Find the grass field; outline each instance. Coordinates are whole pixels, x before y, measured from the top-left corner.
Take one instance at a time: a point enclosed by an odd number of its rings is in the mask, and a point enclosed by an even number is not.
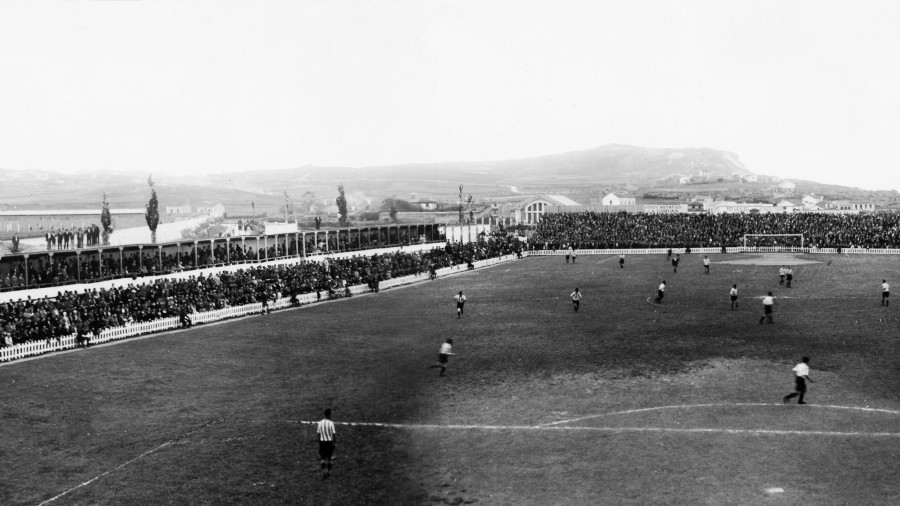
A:
[[[900,504],[900,369],[899,306],[879,306],[881,278],[900,284],[895,257],[712,255],[711,275],[704,275],[700,255],[684,255],[676,275],[662,256],[629,256],[624,270],[613,256],[584,256],[568,266],[560,257],[531,258],[384,292],[0,366],[0,458],[4,468],[0,504],[422,504]],[[395,425],[339,425],[334,473],[326,483],[320,480],[314,429],[310,424],[330,405],[336,422]],[[803,355],[811,356],[811,383],[806,406],[780,404],[793,385],[791,369]],[[428,367],[445,337],[453,337],[455,356],[444,378]],[[762,295],[771,289],[776,295],[775,325],[759,325]],[[753,265],[769,261],[794,264],[795,280],[791,289],[778,286],[777,265]],[[457,320],[452,296],[461,289],[469,296],[464,317]],[[575,314],[567,295],[577,286],[586,295]],[[740,308],[730,311],[728,291],[734,282],[740,289]],[[651,303],[661,278],[669,287],[662,305]],[[752,264],[723,264],[743,258]]]

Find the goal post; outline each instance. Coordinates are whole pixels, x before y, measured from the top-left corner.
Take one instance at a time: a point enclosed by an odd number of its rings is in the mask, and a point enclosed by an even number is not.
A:
[[[804,247],[804,234],[743,234],[743,247],[747,249],[747,242],[748,238],[763,237],[773,238],[786,237],[800,237],[800,248],[803,249]]]

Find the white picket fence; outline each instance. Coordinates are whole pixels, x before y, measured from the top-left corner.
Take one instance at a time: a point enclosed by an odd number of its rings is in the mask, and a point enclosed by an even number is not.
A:
[[[181,324],[176,316],[153,321],[106,329],[97,337],[91,336],[90,344],[94,345],[141,335],[179,328]],[[10,361],[75,348],[77,335],[73,334],[57,340],[31,342],[0,348],[0,362]],[[192,324],[207,323],[261,313],[263,306],[262,302],[230,307],[217,310],[191,314]],[[391,278],[380,283],[379,288],[386,289],[430,279],[428,273]],[[516,255],[509,255],[478,261],[472,264],[477,269],[517,259]],[[467,270],[465,265],[460,265],[436,270],[438,278]],[[301,305],[314,303],[320,300],[316,292],[298,295],[298,299]],[[290,297],[284,297],[269,305],[270,310],[290,307]],[[370,291],[367,285],[356,285],[350,287],[351,294],[358,295]],[[321,292],[321,300],[327,300],[327,293]]]

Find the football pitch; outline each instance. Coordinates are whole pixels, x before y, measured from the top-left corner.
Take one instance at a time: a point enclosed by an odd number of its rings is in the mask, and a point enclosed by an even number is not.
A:
[[[704,274],[701,255],[683,255],[676,274],[664,255],[628,256],[623,270],[616,256],[580,256],[574,265],[559,257],[533,257],[391,290],[39,358],[0,366],[0,460],[3,464],[0,500],[3,505],[149,504],[900,504],[900,304],[881,306],[881,279],[900,287],[900,262],[895,256],[710,254],[711,274]],[[326,482],[320,477],[314,421],[331,406],[337,430],[334,472]],[[782,405],[782,397],[793,390],[792,369],[803,355],[812,358],[807,405]],[[454,338],[454,355],[443,378],[432,365],[445,338]],[[774,324],[759,324],[764,294],[775,293]],[[793,287],[779,285],[778,266],[793,266]],[[463,317],[457,319],[453,296],[462,289],[468,299]],[[585,296],[575,313],[569,295],[577,286]],[[730,309],[729,290],[738,284],[739,308]],[[662,304],[653,303],[661,280],[668,285]]]

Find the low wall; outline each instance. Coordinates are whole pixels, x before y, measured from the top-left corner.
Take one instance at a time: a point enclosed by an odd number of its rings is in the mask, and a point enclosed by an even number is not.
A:
[[[72,334],[57,340],[31,342],[0,348],[0,362],[11,361],[27,357],[71,349],[77,346],[76,335]],[[94,345],[141,335],[180,328],[179,320],[176,316],[153,321],[106,329],[100,334],[99,338],[92,337],[90,343]],[[230,307],[212,311],[192,314],[191,319],[195,325],[262,313],[262,302]],[[391,278],[380,283],[379,288],[386,289],[430,279],[428,273]],[[502,257],[488,259],[474,262],[475,269],[477,269],[515,260],[517,255],[507,255]],[[436,270],[437,277],[443,277],[467,270],[465,265],[459,265]],[[314,292],[297,296],[301,305],[318,302],[318,295]],[[290,297],[284,297],[269,305],[271,310],[290,307]],[[370,291],[366,285],[350,286],[350,291],[354,296]]]

